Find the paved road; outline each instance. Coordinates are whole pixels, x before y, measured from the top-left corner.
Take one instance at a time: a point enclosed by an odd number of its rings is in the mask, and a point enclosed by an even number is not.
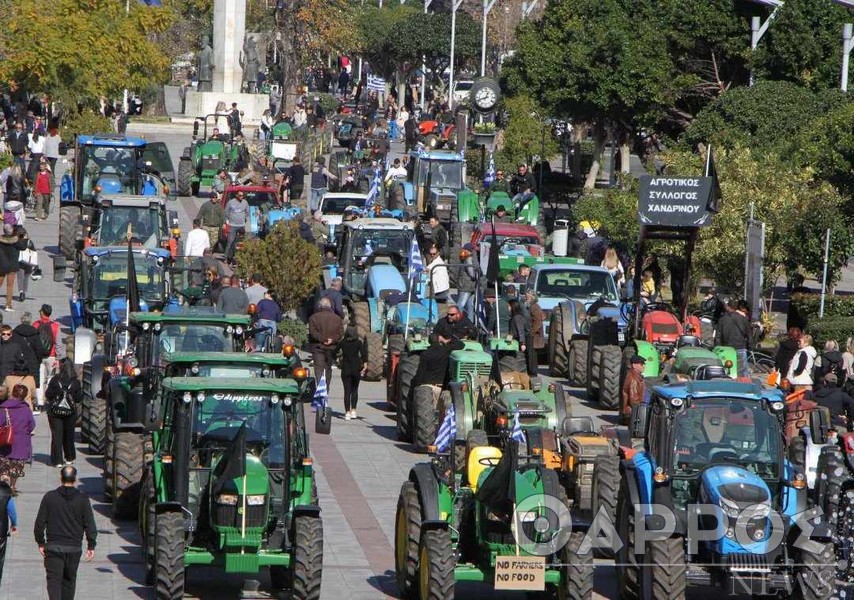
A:
[[[412,464],[425,458],[395,439],[393,418],[384,409],[384,383],[364,383],[361,388],[360,418],[355,421],[335,420],[331,437],[312,435],[311,444],[316,466],[325,533],[323,598],[365,600],[395,596],[392,549],[395,506],[399,489]],[[134,523],[111,521],[109,507],[101,503],[101,457],[88,455],[80,446],[77,464],[82,488],[93,500],[97,515],[99,542],[95,562],[81,565],[79,573],[78,598],[97,600],[117,598],[149,598],[152,591],[144,586],[138,535]],[[59,484],[57,470],[48,466],[49,434],[45,417],[39,415],[34,438],[34,461],[19,485],[20,534],[10,540],[0,600],[41,600],[46,598],[41,561],[31,533],[37,507],[43,493]],[[35,312],[42,302],[49,302],[67,326],[69,285],[52,281],[52,269],[44,252],[45,279],[31,283],[30,297],[12,313],[0,313],[9,322],[18,321],[24,309]],[[242,582],[237,578],[229,578],[201,569],[190,571],[189,597],[217,600],[239,598]],[[57,222],[56,211],[46,223],[26,223],[40,249],[56,252]],[[613,568],[608,561],[599,561],[596,573],[597,598],[617,597]],[[457,597],[482,598],[520,598],[516,595],[497,596],[483,586],[459,585]],[[183,229],[187,229],[201,200],[184,198],[176,201]],[[581,391],[568,389],[574,415],[592,414],[602,424],[598,411],[585,405]],[[150,136],[168,143],[174,156],[178,156],[188,136],[156,132]],[[339,411],[343,408],[341,383],[336,377],[331,386],[332,408]],[[265,578],[261,589],[269,585]]]

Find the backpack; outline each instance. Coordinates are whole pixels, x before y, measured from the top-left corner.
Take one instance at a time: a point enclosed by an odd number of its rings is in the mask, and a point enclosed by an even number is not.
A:
[[[40,359],[50,356],[51,352],[55,345],[55,340],[51,321],[46,322],[41,321],[36,328],[38,332],[40,351],[36,353]]]
[[[70,393],[70,385],[66,386],[62,386],[62,396],[58,402],[53,402],[49,404],[49,410],[51,414],[57,417],[67,417],[76,413],[75,403]]]

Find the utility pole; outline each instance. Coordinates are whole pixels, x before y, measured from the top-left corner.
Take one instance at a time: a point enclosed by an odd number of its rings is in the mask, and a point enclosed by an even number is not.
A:
[[[767,19],[763,23],[761,17],[755,16],[751,18],[751,51],[755,52],[759,42],[768,29],[771,22],[775,17],[779,9],[783,3],[777,0],[771,2],[775,7]],[[752,86],[755,80],[752,69],[750,73],[749,85]],[[764,4],[767,2],[761,2]]]
[[[426,59],[424,55],[422,55],[422,68],[421,87],[420,104],[422,112],[425,108],[426,80]],[[427,14],[428,9],[432,2],[432,0],[424,0],[424,14]]]
[[[483,0],[483,16],[482,29],[481,68],[480,73],[481,77],[485,77],[486,63],[486,49],[487,35],[488,15],[497,0]]]
[[[451,35],[450,60],[449,75],[449,86],[448,103],[449,109],[453,109],[454,73],[455,47],[456,21],[456,14],[461,5],[464,0],[452,0],[452,12]]]
[[[532,1],[523,0],[522,5],[522,15],[523,19],[527,19],[538,3],[539,0],[530,0]]]
[[[843,27],[843,45],[842,68],[840,87],[841,91],[847,92],[848,86],[849,64],[850,55],[854,46],[854,32],[851,31],[854,29],[854,24],[850,23],[846,23]]]
[[[130,114],[129,113],[129,93],[127,88],[125,87],[123,91],[123,109],[126,115]],[[129,16],[130,8],[130,0],[126,0],[126,15]]]

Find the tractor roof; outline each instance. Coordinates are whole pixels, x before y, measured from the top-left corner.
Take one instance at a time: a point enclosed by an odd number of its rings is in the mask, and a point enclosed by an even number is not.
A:
[[[408,223],[402,222],[396,219],[390,218],[361,218],[346,222],[345,221],[344,226],[353,229],[372,229],[395,230],[412,230],[412,226]]]
[[[602,267],[584,264],[584,259],[576,258],[578,262],[574,264],[572,262],[572,257],[560,257],[563,263],[539,263],[532,266],[532,270],[536,272],[561,271],[567,271],[567,270],[583,272],[604,272],[607,270]]]
[[[186,308],[182,312],[172,313],[140,312],[131,313],[131,320],[141,323],[149,322],[158,323],[185,323],[189,322],[196,323],[231,325],[240,325],[247,326],[251,323],[250,315],[217,313],[210,312],[198,311],[192,308]]]
[[[442,161],[457,162],[463,162],[463,159],[459,153],[448,150],[434,150],[432,151],[428,151],[414,152],[413,154],[420,160]]]
[[[773,388],[767,388],[755,383],[746,383],[722,379],[705,381],[696,381],[658,386],[653,389],[665,399],[692,397],[696,399],[726,397],[757,401],[767,400],[772,401],[784,401],[784,397],[781,391]]]
[[[170,363],[224,363],[222,362],[256,365],[266,365],[274,367],[287,366],[291,366],[291,359],[275,353],[266,353],[256,352],[250,353],[228,352],[171,352],[168,359]]]
[[[111,147],[144,147],[148,142],[141,138],[127,136],[114,134],[105,134],[83,135],[79,135],[77,138],[78,145],[85,145]]]
[[[239,191],[248,192],[264,192],[277,194],[278,190],[270,185],[230,185],[225,188],[224,194],[235,193]]]
[[[164,208],[167,204],[167,197],[135,195],[103,195],[98,198],[98,204],[102,206],[106,206],[146,208],[152,205],[158,205]]]
[[[104,247],[90,246],[82,251],[88,257],[96,257],[108,256],[115,254],[127,254],[127,246],[122,246]],[[138,247],[133,247],[132,249],[135,255],[149,256],[150,255],[167,260],[171,258],[169,250],[160,248],[154,249],[149,249]]]
[[[182,377],[171,377],[163,380],[162,387],[168,391],[186,391],[195,392],[200,391],[247,392],[265,392],[281,394],[291,394],[295,392],[295,381],[291,379],[259,378],[236,378]]]
[[[506,237],[538,237],[538,233],[536,228],[530,225],[511,223],[496,223],[494,226],[496,235],[500,235]],[[484,241],[488,241],[487,237],[491,235],[493,231],[493,223],[484,223],[478,229]]]

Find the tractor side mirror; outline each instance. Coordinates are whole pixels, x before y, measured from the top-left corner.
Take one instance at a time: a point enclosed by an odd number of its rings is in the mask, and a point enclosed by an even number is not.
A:
[[[54,256],[53,259],[53,274],[54,272],[53,281],[56,282],[64,282],[66,274],[67,265],[66,260],[64,256]]]
[[[193,130],[193,136],[194,140],[197,136],[198,138],[199,128],[199,123],[198,121],[194,121]]]
[[[817,407],[810,412],[809,421],[810,433],[813,444],[819,445],[827,443],[828,437],[828,433],[832,428],[829,410],[823,407]]]
[[[630,430],[632,438],[645,438],[649,413],[650,405],[644,403],[633,405],[630,422]]]

